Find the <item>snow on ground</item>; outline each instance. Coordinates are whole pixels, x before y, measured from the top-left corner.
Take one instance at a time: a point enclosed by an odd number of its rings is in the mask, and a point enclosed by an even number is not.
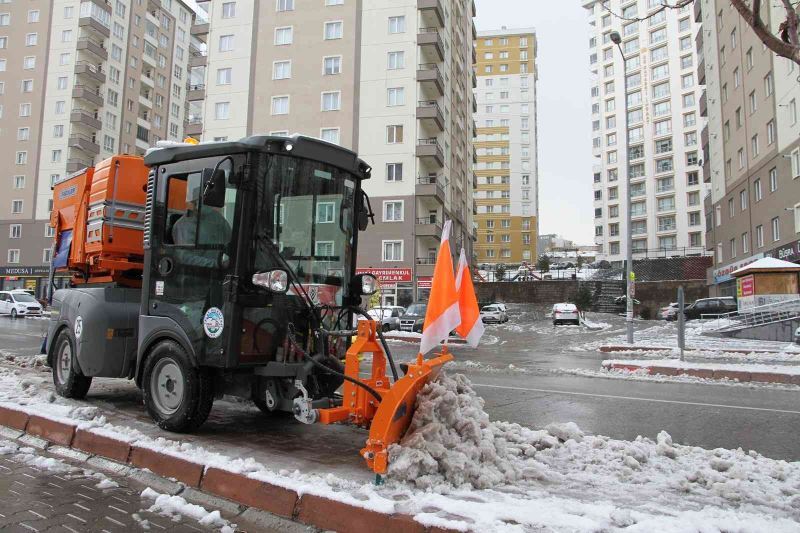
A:
[[[154,501],[148,511],[159,514],[170,518],[177,517],[187,517],[193,519],[203,526],[218,528],[223,533],[234,533],[236,525],[232,525],[222,517],[220,511],[216,510],[208,512],[203,506],[190,503],[180,496],[174,496],[159,493],[148,487],[141,494],[142,499]]]
[[[0,404],[63,420],[170,455],[239,473],[304,494],[311,494],[382,512],[410,514],[423,524],[472,531],[517,532],[539,530],[587,532],[606,531],[742,531],[796,532],[800,513],[800,464],[774,460],[743,450],[710,450],[672,444],[668,434],[625,441],[583,434],[575,424],[552,424],[541,430],[489,419],[466,377],[442,377],[440,382],[426,385],[414,421],[414,431],[406,435],[403,445],[392,450],[394,461],[387,482],[379,487],[365,480],[364,472],[325,473],[327,468],[318,464],[296,470],[282,469],[269,454],[260,455],[261,460],[219,447],[213,452],[169,434],[169,438],[149,436],[123,423],[109,424],[105,416],[111,413],[85,403],[53,397],[48,375],[37,370],[0,366]],[[155,496],[154,500],[166,513],[183,509],[187,516],[196,516],[179,501]],[[0,450],[9,450],[9,445],[0,441]],[[15,449],[4,453],[23,453]]]
[[[602,366],[609,366],[615,364],[637,366],[657,366],[680,369],[701,369],[721,371],[736,371],[766,373],[773,373],[795,375],[800,375],[800,366],[776,365],[753,364],[706,363],[691,361],[682,361],[674,359],[655,359],[633,360],[624,359],[616,360],[612,359],[602,361]]]
[[[571,375],[585,377],[615,379],[621,379],[637,381],[646,381],[658,383],[678,383],[743,387],[753,389],[761,389],[765,388],[776,390],[797,391],[798,387],[794,385],[760,382],[742,382],[726,379],[708,379],[685,375],[668,376],[659,374],[651,374],[645,369],[634,370],[620,369],[606,369],[602,368],[598,370],[578,368],[571,369],[551,369],[552,374]]]

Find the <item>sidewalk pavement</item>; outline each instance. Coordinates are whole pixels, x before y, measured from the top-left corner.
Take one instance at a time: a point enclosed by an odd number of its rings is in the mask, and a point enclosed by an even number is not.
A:
[[[705,379],[722,379],[735,380],[741,382],[756,382],[800,385],[800,367],[783,365],[744,364],[704,363],[689,361],[682,361],[675,359],[630,360],[612,360],[603,360],[602,367],[608,370],[643,371],[649,374],[671,376],[685,375]]]

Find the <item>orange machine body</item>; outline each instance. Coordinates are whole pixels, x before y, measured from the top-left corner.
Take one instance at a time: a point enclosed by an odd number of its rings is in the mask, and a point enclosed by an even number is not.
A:
[[[53,189],[53,207],[50,224],[55,229],[54,248],[54,269],[59,272],[73,272],[73,282],[77,284],[115,282],[128,286],[140,286],[143,266],[143,240],[145,228],[144,221],[148,170],[141,157],[120,155],[106,159],[94,167],[73,175],[56,184]]]

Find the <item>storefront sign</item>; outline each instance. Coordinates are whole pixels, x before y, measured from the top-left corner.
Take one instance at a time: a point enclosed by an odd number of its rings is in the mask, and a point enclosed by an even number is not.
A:
[[[764,253],[760,253],[737,262],[715,270],[713,271],[713,275],[715,284],[723,283],[732,279],[731,273],[764,257]]]
[[[376,277],[380,282],[382,286],[391,285],[395,285],[396,283],[411,282],[412,280],[412,272],[410,268],[387,268],[383,269],[373,268],[360,268],[356,270],[356,274],[370,273]]]
[[[429,277],[418,277],[417,280],[417,285],[418,289],[430,289],[432,286],[432,279],[434,278],[427,276]]]
[[[766,257],[770,257],[792,262],[800,262],[800,240],[787,244],[769,251],[764,254]]]
[[[755,290],[754,275],[749,275],[738,279],[737,282],[737,297],[743,297],[752,296],[755,294]]]
[[[49,275],[49,266],[7,266],[5,267],[0,267],[0,276],[5,277],[14,277],[37,276],[44,276]]]

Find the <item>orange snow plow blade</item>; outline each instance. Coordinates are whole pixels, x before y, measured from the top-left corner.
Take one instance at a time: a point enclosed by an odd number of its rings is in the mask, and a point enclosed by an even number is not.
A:
[[[414,414],[417,395],[424,385],[437,377],[443,365],[454,359],[444,346],[441,355],[425,361],[420,353],[415,362],[408,364],[406,373],[392,384],[386,373],[386,355],[377,337],[376,323],[372,321],[359,321],[357,339],[346,353],[345,374],[372,388],[382,398],[379,402],[370,392],[348,381],[343,384],[343,406],[319,410],[319,421],[324,424],[347,423],[369,428],[369,437],[361,453],[370,468],[377,474],[385,474],[388,467],[388,446],[400,441],[407,431]],[[359,357],[364,353],[372,353],[372,370],[370,379],[362,379],[359,375]]]

